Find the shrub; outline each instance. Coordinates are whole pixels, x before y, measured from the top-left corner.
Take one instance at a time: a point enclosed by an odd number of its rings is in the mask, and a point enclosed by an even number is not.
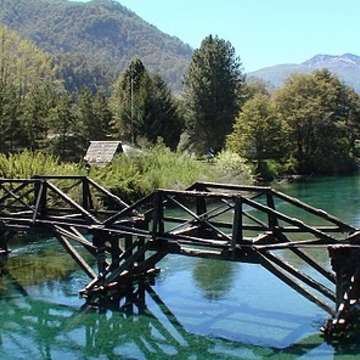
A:
[[[178,152],[173,152],[161,144],[130,157],[123,155],[118,156],[112,163],[105,168],[91,168],[90,176],[103,184],[119,196],[129,201],[134,200],[151,192],[157,188],[162,188],[183,189],[198,180],[211,180],[211,168],[205,163],[198,161],[187,154]]]
[[[217,155],[214,162],[215,170],[216,175],[214,176],[216,181],[220,182],[242,184],[248,184],[254,181],[253,171],[251,166],[246,163],[245,159],[236,153],[232,152],[229,150],[224,150]]]

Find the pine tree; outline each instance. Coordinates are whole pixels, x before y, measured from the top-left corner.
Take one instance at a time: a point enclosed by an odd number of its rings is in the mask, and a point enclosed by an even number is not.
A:
[[[93,106],[93,112],[98,124],[98,129],[96,135],[94,139],[97,140],[106,140],[111,133],[112,114],[109,107],[108,99],[101,92],[97,92],[94,99]]]
[[[234,120],[239,110],[244,82],[244,77],[241,72],[241,63],[235,54],[235,50],[230,42],[223,40],[216,36],[214,37],[210,35],[204,39],[199,49],[195,50],[192,59],[189,69],[185,77],[185,88],[186,128],[190,136],[190,140],[201,154],[212,148],[216,151],[220,150],[224,146],[225,138],[231,131]]]
[[[151,132],[152,142],[155,142],[158,138],[162,138],[165,144],[172,149],[175,149],[179,141],[181,132],[184,125],[178,110],[177,105],[172,95],[170,90],[164,81],[159,75],[155,75],[153,78],[154,99],[155,103],[155,109],[152,130]]]
[[[25,137],[23,144],[23,146],[33,151],[44,148],[46,144],[47,136],[49,126],[48,121],[49,112],[54,102],[54,95],[49,85],[43,84],[44,85],[31,87],[25,96],[23,102],[22,125],[24,129]]]
[[[70,99],[68,95],[62,95],[57,101],[56,105],[51,109],[48,117],[53,133],[51,134],[50,149],[55,155],[59,156],[63,160],[79,160],[81,156],[81,149],[82,143],[78,135],[76,120],[72,107],[73,107]]]
[[[111,101],[112,110],[114,115],[113,129],[116,137],[120,137],[120,139],[128,139],[133,143],[135,143],[138,136],[142,135],[141,129],[143,126],[144,121],[143,117],[144,109],[144,99],[147,95],[147,91],[146,87],[149,83],[149,76],[141,60],[136,58],[130,64],[126,71],[118,79],[114,85]]]
[[[115,84],[111,102],[114,117],[113,124],[115,137],[122,139],[130,139],[135,143],[145,139],[146,142],[155,143],[159,137],[163,139],[164,143],[170,147],[175,148],[178,141],[182,125],[178,115],[176,104],[167,86],[160,76],[150,76],[142,63],[139,59],[135,59],[130,65],[126,72],[121,76]]]

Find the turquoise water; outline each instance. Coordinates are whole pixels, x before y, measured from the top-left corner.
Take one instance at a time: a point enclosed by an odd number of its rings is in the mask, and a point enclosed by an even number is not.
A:
[[[119,309],[97,310],[83,307],[84,303],[78,296],[78,291],[89,281],[65,255],[59,256],[56,240],[49,239],[17,244],[3,272],[0,283],[0,359],[246,359],[359,359],[360,345],[349,343],[343,346],[326,344],[319,333],[319,328],[328,317],[326,313],[283,284],[272,275],[256,265],[239,264],[174,256],[167,257],[160,265],[162,271],[153,286],[122,301]],[[345,177],[341,178],[319,178],[307,183],[280,185],[280,189],[313,205],[330,211],[349,223],[360,227],[360,177]]]

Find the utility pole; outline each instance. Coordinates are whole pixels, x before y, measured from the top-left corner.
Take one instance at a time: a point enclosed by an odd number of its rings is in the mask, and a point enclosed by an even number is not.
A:
[[[134,131],[134,69],[132,69],[131,72],[131,78],[130,89],[131,95],[130,93],[131,101],[131,141],[133,146],[135,144]]]

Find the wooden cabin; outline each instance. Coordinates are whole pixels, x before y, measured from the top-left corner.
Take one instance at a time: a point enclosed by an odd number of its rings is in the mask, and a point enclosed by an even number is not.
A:
[[[90,144],[84,159],[90,166],[105,166],[113,160],[115,156],[119,154],[124,153],[123,145],[121,141],[90,141]]]

